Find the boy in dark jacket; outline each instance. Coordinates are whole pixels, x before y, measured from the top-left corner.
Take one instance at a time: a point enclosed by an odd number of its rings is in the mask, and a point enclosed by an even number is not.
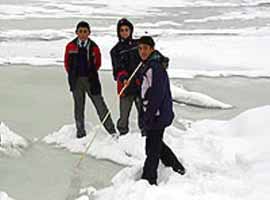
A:
[[[157,170],[160,158],[165,166],[171,167],[176,172],[182,175],[185,174],[185,169],[170,148],[164,143],[163,138],[165,128],[173,122],[174,117],[172,99],[168,75],[166,69],[168,66],[169,59],[163,56],[161,53],[154,49],[155,44],[153,38],[148,36],[142,36],[139,41],[139,53],[143,63],[140,73],[142,77],[141,93],[142,103],[142,109],[141,118],[142,126],[146,134],[146,158],[143,169],[142,179],[146,179],[151,184],[157,184]]]
[[[118,21],[117,28],[117,33],[119,40],[117,44],[113,47],[111,51],[111,55],[113,70],[113,77],[117,82],[118,94],[126,84],[128,86],[120,98],[120,117],[117,123],[117,128],[121,135],[128,133],[129,129],[128,125],[129,123],[129,117],[130,113],[133,103],[135,103],[138,113],[140,109],[140,100],[139,96],[140,92],[140,82],[136,76],[129,83],[128,80],[129,78],[139,64],[140,62],[140,58],[138,53],[137,44],[138,41],[132,38],[133,30],[134,28],[131,22],[124,18]]]
[[[108,112],[108,109],[105,103],[101,93],[101,85],[99,80],[98,71],[101,65],[101,54],[99,48],[96,43],[89,38],[90,33],[90,25],[86,22],[83,21],[77,24],[76,31],[77,37],[72,41],[67,44],[65,54],[64,62],[66,71],[68,74],[68,81],[70,86],[70,90],[73,95],[75,111],[74,110],[77,133],[77,138],[81,138],[86,136],[85,125],[84,113],[85,107],[85,98],[86,94],[90,97],[97,111],[99,117],[101,121],[102,121]],[[110,134],[115,135],[116,131],[112,120],[110,115],[105,122],[104,125],[105,128]]]

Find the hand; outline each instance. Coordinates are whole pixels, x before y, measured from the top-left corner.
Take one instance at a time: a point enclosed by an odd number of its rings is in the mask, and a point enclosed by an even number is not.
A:
[[[128,80],[124,80],[123,82],[126,87],[128,87],[130,85],[130,81]]]

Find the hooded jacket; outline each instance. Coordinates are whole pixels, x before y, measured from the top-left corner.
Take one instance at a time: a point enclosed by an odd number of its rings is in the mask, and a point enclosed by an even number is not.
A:
[[[129,78],[139,64],[141,60],[140,59],[138,51],[138,41],[132,38],[134,28],[131,22],[130,22],[126,19],[120,19],[117,25],[117,33],[119,41],[118,42],[111,50],[110,53],[112,62],[113,70],[113,76],[115,81],[116,79],[117,83],[118,93],[120,92],[124,85],[123,82]],[[133,95],[139,95],[140,85],[140,83],[136,76],[132,79],[131,83],[124,93],[126,95],[132,94]],[[121,38],[120,33],[120,28],[125,25],[129,27],[131,32],[129,38],[125,39]]]
[[[174,117],[172,97],[170,88],[170,84],[167,72],[166,70],[168,66],[169,60],[168,58],[163,56],[159,51],[155,50],[143,64],[140,72],[142,79],[141,91],[142,105],[143,109],[140,115],[140,122],[142,127],[146,130],[159,130],[164,128],[170,125],[173,121]]]

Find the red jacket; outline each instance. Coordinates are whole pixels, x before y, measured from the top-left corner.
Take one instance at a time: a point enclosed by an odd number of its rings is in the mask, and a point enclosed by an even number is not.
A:
[[[70,68],[69,63],[68,65],[69,55],[73,53],[77,53],[78,52],[77,37],[76,39],[68,43],[65,50],[64,63],[65,68],[66,72],[68,72]],[[99,47],[91,40],[90,41],[94,43],[92,50],[92,54],[94,58],[94,63],[97,71],[98,71],[101,65],[101,55]]]
[[[75,39],[67,44],[65,52],[64,63],[65,69],[68,74],[68,79],[70,87],[70,90],[73,91],[76,87],[76,83],[79,76],[78,71],[79,70],[78,65],[79,65],[78,60],[79,49],[78,46],[78,38],[75,38]],[[90,64],[89,80],[91,88],[90,89],[92,94],[101,94],[101,86],[98,75],[98,71],[101,65],[101,55],[100,50],[97,44],[93,41],[89,39],[90,41],[88,58],[89,66]]]

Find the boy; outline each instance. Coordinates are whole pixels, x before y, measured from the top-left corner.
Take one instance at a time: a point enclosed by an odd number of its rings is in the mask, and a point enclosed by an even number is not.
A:
[[[166,70],[169,59],[164,56],[154,48],[155,46],[154,40],[148,36],[144,36],[139,39],[139,54],[142,60],[143,64],[142,68],[139,70],[142,77],[141,93],[142,103],[142,109],[141,118],[142,126],[146,134],[146,158],[143,169],[142,179],[146,179],[151,184],[157,184],[157,170],[160,158],[165,166],[171,167],[176,172],[182,175],[185,175],[185,169],[170,148],[164,143],[163,138],[164,133],[167,126],[171,125],[174,117],[172,99],[169,80]]]
[[[117,123],[117,128],[121,135],[126,135],[129,131],[129,118],[130,112],[134,102],[136,107],[138,114],[140,110],[140,100],[139,96],[140,92],[140,81],[135,77],[128,83],[128,79],[134,71],[139,64],[140,60],[137,47],[138,47],[137,40],[132,38],[134,28],[131,22],[124,18],[119,20],[117,26],[118,43],[113,47],[111,51],[111,55],[113,70],[113,74],[114,78],[117,82],[118,94],[124,86],[124,85],[128,85],[124,92],[120,97],[120,117]]]
[[[68,81],[70,86],[70,90],[73,94],[74,104],[75,109],[74,110],[75,121],[77,130],[77,138],[81,138],[86,136],[85,125],[84,113],[85,107],[85,99],[86,93],[92,101],[97,111],[99,117],[101,121],[102,121],[108,112],[108,109],[106,105],[102,96],[101,89],[101,85],[99,80],[98,71],[101,65],[101,54],[99,48],[95,42],[89,38],[91,32],[89,24],[87,22],[81,21],[76,28],[76,33],[77,37],[72,41],[67,44],[65,53],[65,57],[64,62],[66,71],[68,74]],[[112,120],[110,116],[109,116],[104,124],[105,129],[112,135],[116,135],[116,131]]]

